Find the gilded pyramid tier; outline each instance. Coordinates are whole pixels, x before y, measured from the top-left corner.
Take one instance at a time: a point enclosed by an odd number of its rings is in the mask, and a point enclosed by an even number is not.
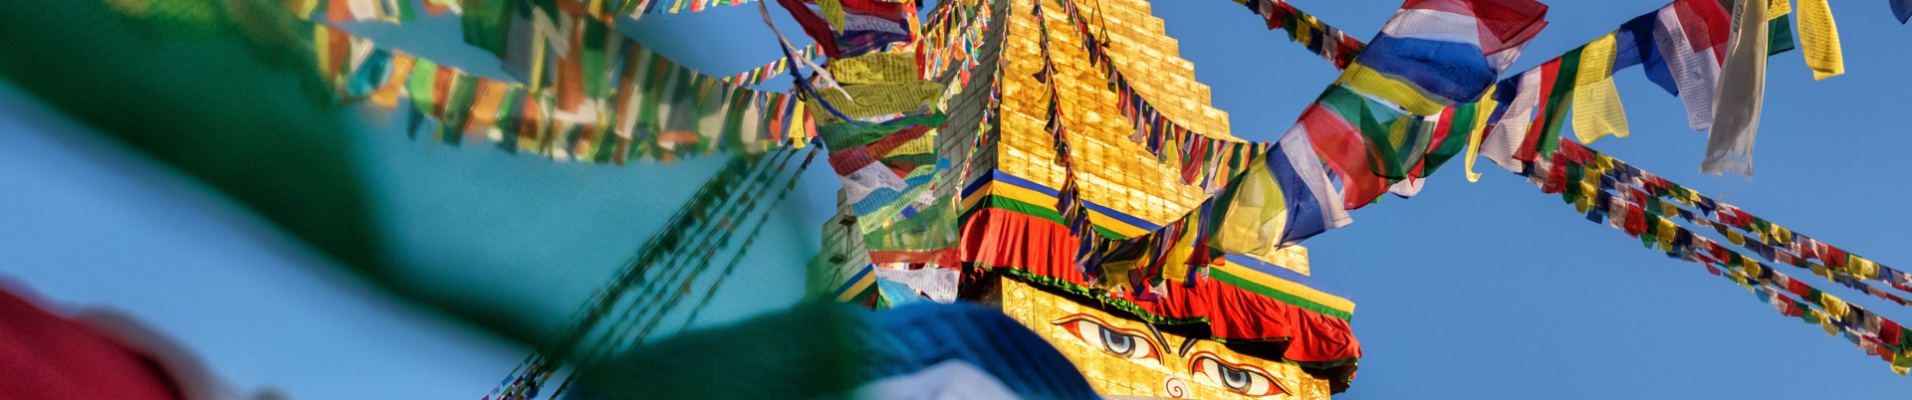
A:
[[[1051,55],[1057,90],[1082,198],[1089,202],[1147,223],[1119,224],[1147,230],[1183,216],[1208,196],[1199,187],[1183,184],[1178,173],[1129,138],[1135,131],[1119,107],[1118,95],[1109,89],[1107,74],[1092,64],[1078,33],[1058,2],[1046,2]],[[1208,134],[1227,135],[1226,114],[1208,105],[1208,88],[1194,81],[1192,64],[1175,56],[1175,42],[1164,35],[1160,20],[1148,15],[1146,3],[1133,0],[1104,0],[1099,3],[1109,11],[1096,21],[1097,1],[1078,3],[1079,14],[1090,20],[1091,32],[1105,29],[1112,35],[1111,54],[1119,68],[1131,77],[1136,89],[1178,123]],[[1044,66],[1040,48],[1042,35],[1029,2],[1014,2],[1002,59],[1004,72],[999,170],[1049,188],[1061,187],[1065,179],[1052,136],[1044,127],[1048,100],[1043,85],[1032,76]],[[1113,216],[1098,214],[1097,226],[1109,226]],[[1125,236],[1142,232],[1117,230]]]
[[[1217,138],[1232,138],[1227,113],[1210,105],[1210,87],[1195,80],[1194,63],[1179,57],[1178,41],[1165,33],[1163,20],[1152,15],[1150,5],[1144,0],[1090,0],[1078,4],[1085,18],[1090,18],[1090,31],[1103,40],[1118,68],[1131,76],[1148,78],[1130,80],[1135,90],[1170,119],[1196,132]]]

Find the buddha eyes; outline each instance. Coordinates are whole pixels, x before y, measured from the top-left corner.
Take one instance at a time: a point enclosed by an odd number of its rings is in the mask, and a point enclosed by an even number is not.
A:
[[[1143,332],[1111,327],[1106,323],[1093,316],[1082,314],[1075,314],[1056,320],[1053,324],[1058,325],[1082,341],[1107,353],[1128,359],[1154,359],[1160,361],[1159,351],[1155,345]]]
[[[1115,327],[1096,316],[1078,313],[1057,319],[1051,323],[1062,328],[1081,341],[1108,354],[1132,360],[1151,359],[1161,362],[1160,348],[1147,332],[1131,329]],[[1189,376],[1199,383],[1221,388],[1244,396],[1259,397],[1279,395],[1288,393],[1269,373],[1257,366],[1230,362],[1210,351],[1198,351],[1188,357]]]
[[[1247,396],[1268,396],[1286,393],[1266,372],[1254,366],[1234,364],[1220,359],[1208,352],[1200,352],[1191,358],[1190,370],[1196,381],[1221,387],[1230,391]]]

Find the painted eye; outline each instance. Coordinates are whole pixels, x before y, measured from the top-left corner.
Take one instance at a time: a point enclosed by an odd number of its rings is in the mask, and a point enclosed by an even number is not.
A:
[[[1235,364],[1222,360],[1211,353],[1201,352],[1192,357],[1190,367],[1191,373],[1198,382],[1220,387],[1236,393],[1248,396],[1269,396],[1287,393],[1269,374],[1255,366]]]
[[[1075,314],[1057,320],[1051,323],[1062,327],[1080,340],[1107,353],[1129,359],[1154,359],[1160,362],[1159,353],[1154,344],[1143,332],[1111,327],[1105,322],[1093,316],[1085,314]]]

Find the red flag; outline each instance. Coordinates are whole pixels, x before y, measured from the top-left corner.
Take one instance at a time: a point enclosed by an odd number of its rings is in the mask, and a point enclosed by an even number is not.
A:
[[[835,33],[825,20],[807,7],[803,0],[778,0],[779,4],[801,25],[806,34],[811,37],[826,56],[832,59],[839,58],[841,54],[837,42]]]
[[[1366,205],[1385,193],[1389,184],[1386,179],[1378,177],[1369,164],[1369,147],[1354,126],[1339,115],[1317,103],[1309,106],[1304,112],[1298,126],[1312,143],[1316,154],[1341,178],[1344,209],[1353,210]]]
[[[1541,65],[1541,82],[1539,88],[1540,92],[1536,109],[1542,111],[1534,113],[1532,117],[1533,122],[1529,126],[1529,132],[1521,146],[1516,150],[1514,158],[1521,161],[1534,161],[1538,156],[1539,141],[1544,136],[1542,132],[1545,128],[1547,106],[1558,77],[1561,59],[1555,59]]]

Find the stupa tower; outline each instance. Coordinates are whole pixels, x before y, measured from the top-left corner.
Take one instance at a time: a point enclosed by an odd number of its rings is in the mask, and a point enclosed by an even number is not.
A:
[[[1209,88],[1195,79],[1193,63],[1180,58],[1178,46],[1144,0],[1045,0],[1040,15],[1030,0],[958,0],[947,6],[977,7],[991,23],[972,57],[971,79],[943,108],[950,118],[936,137],[939,154],[956,165],[941,176],[938,196],[960,196],[960,265],[939,267],[962,270],[962,299],[994,305],[1047,338],[1081,368],[1098,392],[1119,398],[1325,398],[1346,388],[1361,351],[1347,325],[1354,303],[1310,281],[1307,249],[1296,246],[1265,254],[1226,256],[1189,275],[1188,267],[1167,263],[1169,281],[1135,286],[1118,279],[1091,279],[1076,265],[1079,239],[1057,206],[1071,172],[1094,233],[1115,239],[1143,238],[1183,220],[1216,194],[1199,182],[1188,184],[1180,161],[1158,156],[1138,140],[1132,96],[1112,88],[1110,74],[1084,43],[1100,47],[1134,92],[1173,124],[1223,142],[1240,142],[1229,134],[1227,114],[1210,105]],[[874,284],[852,280],[870,270],[936,268],[940,266],[868,264],[846,204],[841,215],[824,226],[826,245],[818,264],[833,266],[839,299],[887,304]],[[1071,167],[1066,167],[1048,120],[1050,94],[1038,74],[1049,64]],[[1168,255],[1153,258],[1181,260],[1197,249],[1191,235],[1169,237]],[[1107,259],[1102,276],[1123,275],[1149,259]],[[1074,20],[1065,7],[1075,7]]]

